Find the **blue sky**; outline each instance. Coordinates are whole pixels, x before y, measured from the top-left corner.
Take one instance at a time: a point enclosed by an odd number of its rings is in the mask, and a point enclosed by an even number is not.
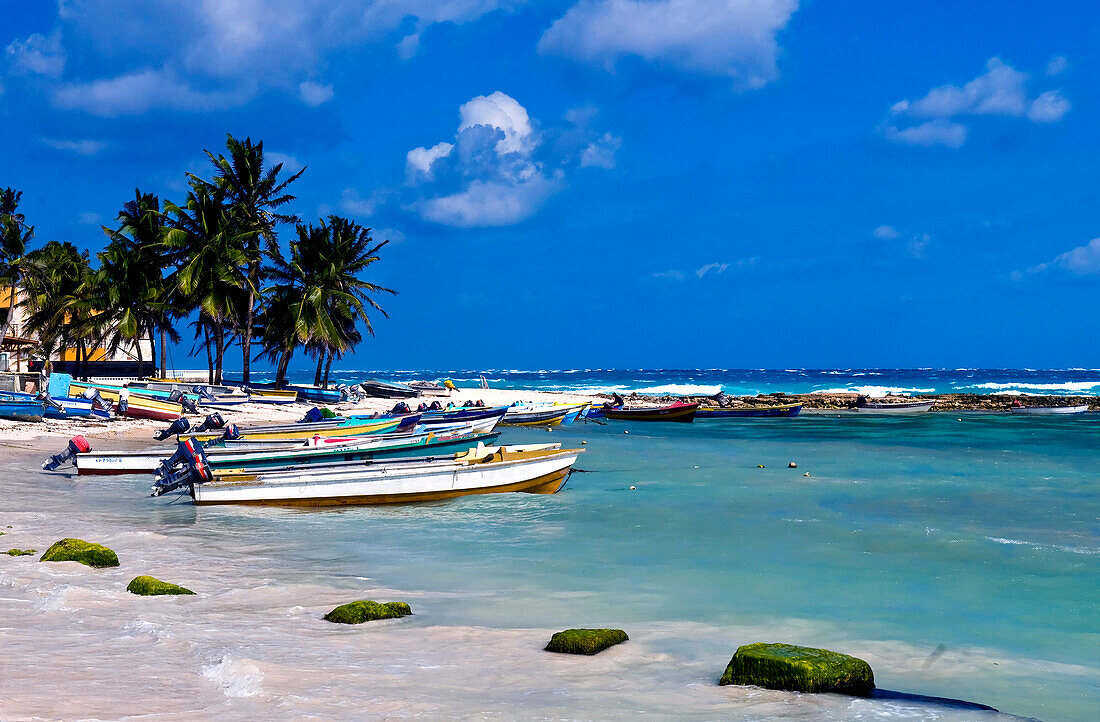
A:
[[[1100,306],[1097,138],[1098,10],[1087,2],[823,2],[819,0],[562,0],[423,0],[359,2],[66,0],[58,5],[0,0],[0,185],[23,189],[23,208],[41,240],[68,240],[98,251],[102,231],[137,187],[177,201],[185,195],[185,171],[206,172],[202,148],[219,149],[227,132],[263,140],[270,156],[307,171],[295,186],[295,212],[307,219],[331,212],[350,215],[390,240],[373,280],[400,290],[347,368],[429,368],[962,366],[1095,367],[1100,345],[1092,317]]]

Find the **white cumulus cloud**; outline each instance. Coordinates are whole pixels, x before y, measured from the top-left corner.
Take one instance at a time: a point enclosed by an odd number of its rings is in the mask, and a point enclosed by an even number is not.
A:
[[[431,166],[436,160],[449,156],[455,147],[452,143],[440,142],[430,148],[418,147],[407,152],[406,159],[407,171],[411,181],[415,181],[421,176],[425,179],[431,180]]]
[[[104,148],[106,144],[104,142],[87,139],[76,140],[47,138],[39,138],[44,144],[55,149],[75,153],[79,155],[87,156],[94,155]]]
[[[201,111],[215,111],[238,104],[240,97],[247,92],[243,88],[235,91],[206,91],[195,89],[170,69],[142,71],[87,83],[66,83],[56,89],[53,96],[54,104],[61,108],[84,111],[94,115],[109,117],[141,113],[154,108]]]
[[[309,106],[314,107],[321,105],[333,98],[334,94],[332,85],[324,85],[310,81],[304,81],[299,84],[299,95],[303,103]]]
[[[883,133],[888,139],[904,144],[926,146],[940,145],[955,148],[962,146],[968,138],[968,128],[956,119],[962,116],[991,116],[1024,117],[1036,123],[1052,123],[1061,119],[1071,108],[1070,102],[1057,90],[1045,91],[1034,99],[1030,97],[1027,86],[1029,75],[1014,68],[997,57],[987,60],[985,73],[960,86],[948,84],[934,88],[918,99],[897,101],[890,110],[891,120],[883,126]],[[923,122],[906,125],[904,119]]]
[[[700,279],[707,275],[709,272],[713,271],[717,274],[720,274],[727,270],[729,263],[723,263],[714,262],[703,265],[695,271],[696,274]]]
[[[48,35],[33,34],[22,40],[16,39],[6,47],[6,54],[14,71],[19,73],[43,75],[57,78],[63,73],[66,63],[66,55],[63,47],[60,29],[56,29]]]
[[[1100,238],[1095,238],[1085,245],[1077,247],[1059,255],[1050,261],[1042,263],[1028,269],[1027,274],[1035,274],[1057,268],[1078,276],[1100,275]],[[1024,275],[1017,272],[1012,275],[1018,281]]]
[[[476,96],[460,107],[460,121],[459,132],[478,125],[490,126],[499,129],[504,136],[496,143],[496,151],[500,154],[526,151],[533,140],[531,122],[526,109],[511,97],[497,90],[488,96]]]
[[[761,87],[778,76],[777,59],[780,52],[776,36],[785,27],[798,6],[797,0],[581,0],[550,26],[539,41],[538,51],[600,64],[609,69],[623,56],[635,56],[686,71],[729,77],[741,88]]]
[[[872,230],[872,235],[876,238],[883,240],[892,240],[898,238],[900,234],[895,228],[889,225],[881,225]]]

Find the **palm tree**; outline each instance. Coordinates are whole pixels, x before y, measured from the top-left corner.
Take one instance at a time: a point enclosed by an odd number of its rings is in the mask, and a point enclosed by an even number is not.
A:
[[[11,188],[0,189],[0,284],[5,285],[10,289],[9,303],[0,330],[0,343],[7,336],[16,303],[17,287],[22,277],[27,247],[34,236],[34,228],[26,225],[24,215],[16,212],[22,193]]]
[[[83,296],[91,271],[87,252],[79,250],[69,242],[50,241],[41,248],[27,254],[23,278],[24,298],[22,303],[28,310],[26,328],[37,335],[48,359],[56,349],[59,358],[63,360],[67,350],[75,346],[78,351],[77,363],[86,363],[89,342],[93,340],[88,331],[89,325],[83,311],[84,301]]]
[[[367,281],[359,277],[378,259],[378,251],[389,242],[374,243],[370,230],[339,216],[330,215],[327,222],[297,226],[297,241],[290,244],[289,259],[274,251],[269,276],[277,282],[270,290],[271,298],[265,321],[265,347],[267,355],[277,362],[283,377],[294,347],[302,343],[319,358],[315,383],[321,383],[321,368],[325,367],[325,385],[332,360],[354,347],[362,338],[356,327],[361,320],[370,336],[374,334],[368,308],[388,315],[371,296],[378,293],[396,294],[394,290]]]
[[[178,342],[180,338],[174,327],[174,320],[184,315],[177,296],[166,282],[164,275],[167,265],[162,251],[166,229],[159,199],[153,194],[144,194],[136,188],[134,199],[125,203],[117,217],[120,227],[115,231],[104,226],[103,230],[111,242],[99,257],[101,262],[100,275],[107,283],[108,307],[114,311],[115,328],[110,338],[113,351],[124,339],[134,342],[141,363],[140,341],[147,337],[151,347],[155,347],[154,332],[159,333],[160,375],[167,375],[167,339]]]
[[[207,182],[191,174],[192,181],[206,185],[209,190],[220,189],[229,205],[229,218],[246,242],[243,248],[247,258],[247,272],[248,286],[239,315],[243,321],[241,336],[243,359],[242,375],[245,385],[249,382],[252,339],[258,288],[262,285],[263,240],[269,249],[277,249],[276,225],[280,223],[297,223],[299,219],[294,215],[281,214],[277,210],[296,198],[286,192],[287,187],[302,175],[304,168],[282,181],[278,177],[283,168],[281,163],[265,169],[263,142],[253,143],[249,137],[242,141],[227,133],[226,148],[230,157],[205,151],[215,170],[214,182]]]
[[[176,265],[168,280],[169,287],[199,311],[199,324],[208,336],[207,348],[212,341],[214,349],[211,360],[211,383],[221,383],[224,355],[229,338],[226,334],[236,328],[242,296],[256,292],[247,275],[249,259],[245,249],[256,232],[239,230],[230,218],[224,189],[193,181],[186,205],[182,208],[167,201],[164,208],[171,216],[162,246]]]

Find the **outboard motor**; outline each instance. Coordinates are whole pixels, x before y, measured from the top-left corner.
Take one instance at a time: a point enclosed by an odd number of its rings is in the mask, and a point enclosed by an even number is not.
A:
[[[421,402],[418,406],[416,410],[418,411],[416,412],[424,412],[429,410],[429,408],[427,404],[423,402]]]
[[[214,412],[206,417],[202,424],[197,427],[194,432],[198,433],[223,428],[225,425],[225,420],[218,412]]]
[[[66,450],[52,456],[41,466],[45,470],[53,471],[63,464],[73,459],[77,454],[91,452],[91,446],[87,440],[82,436],[77,435],[69,440]]]
[[[163,441],[171,436],[177,436],[190,430],[190,423],[184,416],[172,422],[168,427],[154,433],[154,438],[159,441]]]
[[[431,405],[428,407],[428,411],[439,411],[443,409],[443,408],[439,401],[433,401]]]
[[[174,403],[179,403],[184,411],[191,414],[198,414],[199,412],[197,406],[180,391],[178,389],[172,391],[168,397],[168,401]]]
[[[109,413],[113,411],[113,405],[102,397],[97,388],[93,387],[87,387],[82,393],[82,397],[92,402],[93,407],[97,407]]]
[[[175,454],[165,462],[161,466],[155,474],[154,485],[152,489],[152,496],[159,496],[179,488],[196,483],[208,482],[213,478],[205,455],[200,447],[196,445],[193,439],[188,439],[180,443]]]
[[[230,423],[225,429],[219,438],[222,441],[234,441],[242,437],[236,424]]]
[[[400,402],[395,405],[391,411],[391,414],[398,415],[403,415],[411,413],[411,411],[407,403],[403,402]],[[425,406],[422,403],[421,406]]]
[[[42,402],[63,414],[67,413],[65,407],[59,402],[54,399],[46,391],[38,393],[35,399]]]
[[[191,392],[199,396],[201,400],[210,401],[216,401],[216,397],[207,386],[197,385],[192,387]]]

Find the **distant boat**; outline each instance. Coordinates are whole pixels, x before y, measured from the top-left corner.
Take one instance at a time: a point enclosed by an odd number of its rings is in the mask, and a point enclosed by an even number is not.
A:
[[[317,469],[307,468],[287,471],[234,473],[209,469],[201,450],[193,451],[192,461],[181,471],[169,477],[160,477],[154,490],[156,496],[181,487],[188,487],[195,504],[250,504],[288,506],[320,506],[422,502],[468,495],[503,492],[556,493],[564,486],[581,449],[561,449],[559,444],[487,447],[480,445],[445,460],[416,459],[352,462]]]
[[[357,384],[367,396],[379,398],[412,398],[419,394],[418,390],[408,385],[397,383],[386,382],[374,379],[360,382]]]
[[[879,402],[867,402],[861,405],[857,405],[855,410],[861,413],[876,414],[902,414],[926,412],[934,405],[935,401],[930,401]]]
[[[1081,404],[1070,406],[1054,406],[1014,407],[1010,409],[1012,413],[1016,414],[1031,415],[1061,415],[1080,414],[1088,411],[1088,404]]]
[[[325,389],[317,386],[300,384],[287,384],[284,389],[296,391],[298,398],[316,403],[339,403],[344,399],[343,395],[340,391],[333,389]]]
[[[503,426],[544,426],[548,427],[560,425],[573,409],[566,407],[544,406],[529,407],[523,406],[515,406],[509,408],[500,422]]]
[[[43,421],[45,403],[36,400],[17,397],[12,394],[0,394],[0,419],[4,419],[20,421]]]
[[[428,381],[411,381],[408,386],[416,391],[420,396],[450,396],[450,391],[443,386],[437,383]]]
[[[707,407],[701,406],[696,413],[696,420],[713,419],[758,417],[793,417],[798,415],[802,408],[802,403],[787,404],[761,407],[746,406],[729,408]]]
[[[414,414],[409,416],[374,419],[352,418],[325,421],[313,423],[300,423],[247,427],[241,427],[238,431],[241,438],[247,441],[264,440],[303,440],[315,437],[347,437],[387,433],[407,428],[411,429],[418,421],[419,415]],[[193,434],[180,434],[181,438],[194,438],[200,441],[206,441],[219,437],[224,433],[220,430]]]
[[[623,406],[619,407],[604,406],[602,410],[605,417],[611,419],[638,421],[691,423],[694,419],[699,408],[699,403],[688,403],[679,402],[666,406],[634,407]]]

